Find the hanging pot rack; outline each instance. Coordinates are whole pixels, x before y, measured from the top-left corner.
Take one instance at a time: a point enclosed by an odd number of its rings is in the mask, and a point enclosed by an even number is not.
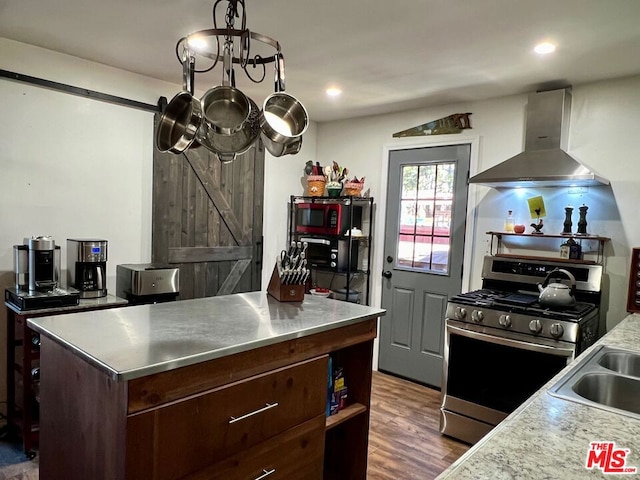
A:
[[[244,0],[217,0],[213,7],[213,22],[214,28],[195,31],[179,39],[175,47],[176,56],[182,65],[186,59],[192,59],[192,73],[205,73],[211,71],[221,62],[225,61],[225,51],[229,50],[232,54],[228,60],[230,64],[229,68],[233,70],[234,65],[240,66],[248,78],[255,83],[260,83],[266,78],[266,68],[268,64],[274,63],[275,77],[275,91],[284,91],[284,59],[280,43],[276,40],[266,35],[249,30],[246,26],[246,10]],[[216,12],[219,4],[224,1],[228,3],[225,18],[226,28],[218,28]],[[255,54],[251,57],[252,45],[254,41],[271,48],[275,51],[270,55]],[[199,55],[214,62],[207,67],[199,70],[195,67],[195,58]],[[261,75],[256,79],[249,71],[248,67],[257,68],[262,67]],[[241,5],[241,29],[235,28],[235,18],[239,17],[238,9]],[[239,55],[233,55],[233,48],[238,39],[239,48]],[[227,65],[223,74],[228,71]]]
[[[261,137],[267,150],[276,157],[298,153],[302,145],[302,136],[308,125],[308,114],[301,102],[285,91],[284,57],[279,42],[270,37],[247,29],[244,0],[216,0],[213,8],[214,28],[192,32],[178,40],[175,50],[183,72],[183,90],[174,97],[163,112],[156,134],[156,146],[160,151],[181,154],[193,144],[208,148],[224,163],[228,163],[246,151]],[[274,92],[266,98],[261,109],[236,87],[234,66],[238,66],[253,83],[261,83],[266,77],[267,65],[274,63]],[[223,66],[222,86],[210,88],[201,99],[194,98],[195,74],[212,71],[220,62]],[[228,2],[226,17],[226,28],[218,28],[216,20],[216,9],[222,1]],[[274,52],[268,55],[252,54],[253,41],[273,48]],[[203,69],[196,69],[197,56],[203,57],[212,63]],[[239,6],[242,6],[241,29],[236,29],[234,25]],[[262,73],[253,77],[250,70],[262,67]],[[238,54],[234,54],[234,44],[239,43]],[[217,121],[227,122],[231,125],[217,125]]]

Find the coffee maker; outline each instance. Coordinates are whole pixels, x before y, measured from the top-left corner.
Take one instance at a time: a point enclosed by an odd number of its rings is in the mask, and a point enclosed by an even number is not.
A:
[[[67,239],[67,271],[68,287],[72,287],[79,291],[80,298],[95,298],[107,296],[106,278],[107,241],[98,239]]]
[[[60,247],[55,245],[54,239],[50,236],[34,236],[24,239],[23,245],[14,245],[14,267],[16,278],[16,290],[22,290],[32,292],[48,292],[53,290],[59,285],[60,269]]]
[[[14,257],[15,287],[5,288],[5,303],[18,311],[48,308],[56,308],[74,305],[78,305],[78,293],[60,288],[60,265],[61,249],[51,236],[33,236],[29,238],[24,238],[23,245],[14,245]]]

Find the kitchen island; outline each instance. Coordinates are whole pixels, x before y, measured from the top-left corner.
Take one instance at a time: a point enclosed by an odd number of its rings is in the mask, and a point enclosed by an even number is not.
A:
[[[370,404],[372,349],[381,309],[310,296],[297,303],[278,302],[263,291],[28,320],[30,327],[42,334],[41,357],[46,360],[41,372],[40,467],[42,478],[90,479],[150,479],[279,478],[296,479],[365,478]],[[337,414],[326,418],[328,360],[341,369],[348,389],[348,406]]]
[[[632,475],[620,475],[615,478],[638,478],[640,474],[640,419],[552,396],[547,391],[567,374],[580,368],[588,358],[590,353],[602,345],[606,345],[640,353],[640,315],[633,314],[629,316],[564,369],[439,476],[438,480],[521,479],[545,479],[580,480],[588,478],[604,478],[603,470],[597,468],[586,469],[587,457],[591,442],[614,442],[616,448],[629,450],[626,456],[626,467],[638,467],[638,472]]]

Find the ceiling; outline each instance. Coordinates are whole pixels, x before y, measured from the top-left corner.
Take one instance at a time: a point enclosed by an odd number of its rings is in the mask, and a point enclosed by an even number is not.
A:
[[[286,91],[299,98],[307,108],[311,119],[320,122],[364,116],[588,83],[610,78],[640,74],[640,0],[402,0],[398,1],[368,0],[246,0],[247,28],[280,41],[286,64]],[[0,0],[0,35],[8,38],[178,84],[182,83],[182,70],[174,52],[177,40],[189,32],[212,28],[212,0],[59,0],[52,2],[33,0]],[[238,71],[236,86],[259,103],[273,90],[272,66],[264,82],[256,85]],[[222,82],[220,65],[211,72],[196,74],[195,87],[199,92]],[[558,44],[556,53],[543,58],[532,52],[533,45],[546,38]],[[323,91],[333,83],[344,89],[340,98],[328,98]],[[223,26],[226,0],[218,6],[219,27]],[[198,59],[197,68],[206,67],[205,59]]]

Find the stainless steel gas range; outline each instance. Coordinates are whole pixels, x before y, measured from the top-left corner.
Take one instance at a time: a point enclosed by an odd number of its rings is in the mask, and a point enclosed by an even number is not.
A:
[[[484,258],[482,289],[458,295],[449,299],[446,312],[440,431],[444,434],[474,444],[598,338],[600,315],[599,310],[603,269],[602,265],[558,262],[514,257],[488,256]],[[549,273],[559,268],[569,271],[575,278],[575,305],[563,308],[545,308],[538,303],[538,284],[543,282]],[[560,282],[566,277],[559,275],[553,282]]]

